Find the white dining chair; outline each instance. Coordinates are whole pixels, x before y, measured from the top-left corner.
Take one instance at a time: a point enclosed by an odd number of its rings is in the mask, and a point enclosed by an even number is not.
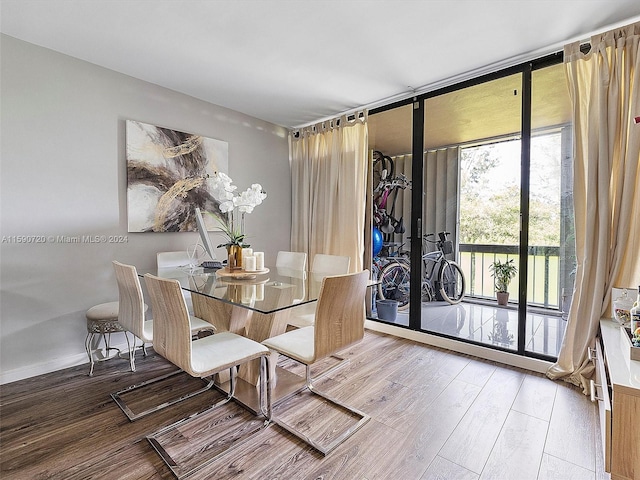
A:
[[[304,300],[306,293],[305,285],[307,274],[306,270],[307,258],[307,254],[303,252],[278,251],[276,262],[276,270],[279,275],[290,277],[296,286],[296,295],[292,302],[299,303]]]
[[[306,269],[307,257],[307,253],[301,252],[279,251],[277,255],[276,262],[276,267],[292,269],[293,270],[300,270],[304,271]]]
[[[190,266],[191,260],[189,256],[187,251],[166,251],[164,252],[158,252],[156,256],[157,262],[157,268],[171,268],[186,267]]]
[[[247,435],[241,425],[238,433],[233,433],[234,439],[226,449],[219,451],[218,437],[210,431],[211,444],[199,451],[213,455],[195,466],[181,464],[176,456],[182,449],[173,443],[181,444],[180,435],[165,435],[166,431],[188,431],[188,425],[199,421],[202,416],[230,401],[235,396],[237,366],[255,359],[260,359],[260,411],[265,417],[262,427],[268,426],[271,418],[271,394],[269,358],[271,352],[264,345],[245,337],[229,332],[223,332],[192,341],[190,333],[190,319],[179,282],[174,279],[161,278],[147,273],[145,279],[154,316],[154,339],[153,348],[158,354],[190,375],[199,378],[212,378],[215,374],[226,370],[230,372],[229,390],[224,398],[205,410],[163,428],[147,437],[150,443],[170,469],[179,478],[189,475],[198,469],[211,462],[232,448],[236,448],[257,432],[250,430]],[[168,444],[162,442],[166,437],[170,440]]]
[[[310,368],[315,363],[336,353],[361,340],[364,335],[365,307],[365,294],[369,278],[369,270],[357,273],[325,277],[323,281],[317,304],[315,325],[290,331],[263,341],[263,345],[276,352],[305,365],[306,378],[305,387],[312,394],[318,395],[335,406],[348,412],[359,419],[355,424],[341,433],[327,445],[323,445],[321,440],[314,439],[292,426],[294,414],[287,413],[287,417],[292,418],[290,423],[285,422],[273,412],[272,421],[326,455],[352,435],[371,418],[366,414],[318,391],[313,384]],[[325,427],[325,431],[337,431],[330,427]]]
[[[143,355],[147,355],[145,345],[154,341],[154,320],[146,318],[147,305],[144,303],[142,287],[135,266],[113,261],[119,295],[119,310],[118,319],[123,329],[133,335],[133,343],[130,343],[129,354],[131,368],[132,372],[136,370],[135,363],[135,356],[137,339],[141,339]],[[181,372],[178,370],[123,389],[110,395],[131,421],[133,421],[209,389],[211,385],[206,386],[200,390],[195,391],[190,395],[158,405],[137,413],[133,412],[124,399],[123,395],[137,389],[165,379]],[[190,331],[192,337],[204,332],[214,333],[215,329],[211,323],[190,315]]]
[[[158,273],[165,277],[171,278],[172,271],[175,271],[177,275],[182,276],[191,266],[191,259],[188,251],[166,251],[164,252],[158,252],[156,256]],[[194,315],[193,304],[190,291],[183,290],[183,295],[187,303],[188,309],[191,315]]]
[[[316,285],[320,284],[323,277],[334,275],[339,275],[349,273],[350,263],[350,257],[325,254],[316,254],[314,257],[310,274],[313,280],[312,285]],[[315,321],[315,307],[314,303],[309,303],[298,306],[291,312],[291,316],[288,322],[289,328],[300,328],[313,325]]]
[[[350,257],[346,256],[323,254],[316,254],[313,259],[311,271],[313,273],[329,275],[337,275],[349,273],[350,263]]]
[[[112,262],[114,268],[119,295],[119,321],[126,332],[133,334],[133,343],[130,344],[129,355],[131,366],[131,372],[135,371],[135,353],[137,345],[137,339],[141,339],[142,345],[143,355],[146,356],[146,350],[145,345],[152,342],[152,329],[153,321],[146,318],[146,314],[148,307],[144,301],[143,294],[136,268],[131,265],[126,265],[116,261]]]

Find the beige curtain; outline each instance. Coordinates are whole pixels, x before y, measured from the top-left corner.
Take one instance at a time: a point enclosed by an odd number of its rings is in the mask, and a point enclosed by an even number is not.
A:
[[[361,271],[363,266],[368,137],[366,112],[361,112],[350,118],[344,117],[301,129],[289,135],[292,184],[292,223],[291,246],[293,251],[307,252],[310,262],[317,253],[350,256],[350,271]]]
[[[454,253],[453,258],[457,258],[459,214],[459,179],[460,147],[454,147],[441,149],[424,152],[424,179],[423,218],[422,222],[424,234],[446,231],[452,233],[448,238],[454,242]]]
[[[450,239],[454,242],[454,248],[457,249],[459,218],[459,180],[459,165],[460,147],[453,147],[426,151],[423,155],[424,159],[422,217],[423,233],[437,233],[443,231],[447,231],[451,233]],[[399,193],[395,208],[395,214],[397,218],[403,217],[404,224],[407,231],[401,235],[394,235],[394,242],[405,242],[409,234],[411,211],[411,189],[407,188]],[[394,156],[395,175],[404,174],[410,182],[412,178],[412,154]],[[406,245],[405,249],[409,249],[410,245]]]
[[[584,55],[580,52],[578,43],[567,45],[564,50],[566,73],[573,109],[574,139],[574,192],[577,270],[575,290],[569,312],[566,333],[557,361],[546,374],[551,378],[560,378],[580,386],[588,393],[588,380],[592,375],[593,367],[587,358],[587,348],[594,343],[600,317],[610,316],[611,288],[620,285],[639,285],[640,279],[640,124],[633,121],[640,113],[640,22],[592,37],[590,53]]]

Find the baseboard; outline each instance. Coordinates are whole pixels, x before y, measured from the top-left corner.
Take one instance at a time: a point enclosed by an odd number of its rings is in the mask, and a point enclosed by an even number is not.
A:
[[[492,361],[544,374],[553,363],[546,361],[514,354],[451,339],[430,334],[370,320],[365,320],[365,328],[370,330],[388,334],[461,353],[470,355]]]
[[[87,375],[89,372],[89,361],[86,353],[83,352],[63,357],[54,358],[37,364],[22,367],[7,371],[0,372],[0,385],[6,384],[29,378],[38,376],[81,365],[87,365]],[[112,346],[119,349],[123,352],[128,352],[128,347],[125,341],[121,344],[113,344]]]
[[[553,363],[550,362],[500,351],[484,347],[429,334],[369,320],[365,320],[365,327],[370,330],[384,333],[457,352],[544,374]],[[88,359],[85,352],[49,360],[45,362],[8,371],[0,371],[0,385],[9,383],[81,365],[86,364],[88,373]],[[113,346],[125,352],[128,348],[126,342]]]

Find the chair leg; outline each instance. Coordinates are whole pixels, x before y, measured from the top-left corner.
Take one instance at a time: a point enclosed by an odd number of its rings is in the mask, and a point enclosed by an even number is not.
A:
[[[133,348],[131,345],[128,335],[129,332],[125,331],[124,333],[127,343],[129,354],[130,368],[131,372],[135,372],[135,353],[136,337],[137,336],[133,335]]]
[[[309,390],[312,394],[319,396],[335,406],[350,413],[359,418],[358,422],[344,431],[328,445],[323,445],[291,426],[275,417],[272,417],[272,422],[276,424],[314,448],[325,456],[336,448],[363,426],[371,419],[369,415],[342,402],[324,393],[318,391],[313,384],[310,369],[310,365],[306,365],[306,381],[305,388]],[[326,375],[325,371],[321,376]],[[338,367],[332,367],[333,370]]]
[[[350,363],[350,359],[335,354],[330,356],[336,359],[340,362],[326,370],[315,376],[315,381],[330,374],[343,367]]]
[[[113,400],[128,418],[131,422],[187,399],[211,389],[214,385],[214,379],[208,381],[203,378],[202,381],[205,382],[205,386],[198,390],[160,404],[138,413],[133,412],[122,398],[122,395],[174,376],[182,372],[182,369],[169,373],[138,384],[132,385],[126,388],[111,394]]]
[[[271,422],[272,416],[272,385],[270,364],[271,362],[270,355],[261,357],[260,372],[260,401],[259,399],[261,413],[265,416],[266,420],[265,421],[267,425]]]
[[[193,414],[146,437],[149,442],[177,478],[184,478],[221,457],[244,443],[257,433],[270,425],[271,417],[271,380],[269,370],[269,361],[268,356],[262,356],[260,370],[261,374],[260,385],[260,410],[266,418],[259,427],[250,429],[241,437],[233,440],[230,446],[194,467],[189,468],[181,467],[162,444],[160,437],[164,434],[178,427],[184,428],[186,423],[213,411],[231,400],[235,393],[237,367],[231,367],[230,372],[230,387],[226,397],[207,409]],[[202,452],[214,450],[217,445],[213,444],[209,447],[203,448]]]
[[[141,345],[142,346],[138,347],[137,344],[138,337],[132,333],[125,330],[123,332],[127,341],[128,353],[125,357],[118,349],[118,356],[123,359],[125,358],[129,359],[130,363],[130,368],[132,372],[136,372],[135,361],[135,355],[137,348],[140,348],[141,348],[143,352],[143,356],[146,357],[147,353],[145,347],[145,342],[141,338]],[[129,339],[129,333],[131,333],[133,340],[133,345]],[[108,349],[114,349],[112,346]]]
[[[116,357],[121,358],[125,358],[119,348],[110,346],[110,333],[103,333],[93,332],[89,331],[85,339],[85,349],[90,362],[90,370],[88,376],[92,377],[93,375],[95,363],[105,361]],[[98,339],[95,351],[100,353],[101,358],[96,359],[94,355],[94,350],[91,348],[96,337],[98,334]],[[130,362],[131,372],[135,371],[134,361],[130,354]],[[131,348],[127,332],[124,332],[129,351],[131,352]],[[116,355],[111,358],[108,352],[112,350],[118,351]],[[104,352],[103,354],[100,348],[100,343],[101,339],[104,343]]]

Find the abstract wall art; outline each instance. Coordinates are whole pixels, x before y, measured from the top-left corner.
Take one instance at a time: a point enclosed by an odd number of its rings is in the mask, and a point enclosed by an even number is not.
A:
[[[219,213],[219,203],[210,193],[208,178],[216,172],[228,173],[228,143],[223,141],[130,120],[126,120],[127,200],[128,222],[128,232],[179,232],[196,230],[195,207],[214,213]]]

